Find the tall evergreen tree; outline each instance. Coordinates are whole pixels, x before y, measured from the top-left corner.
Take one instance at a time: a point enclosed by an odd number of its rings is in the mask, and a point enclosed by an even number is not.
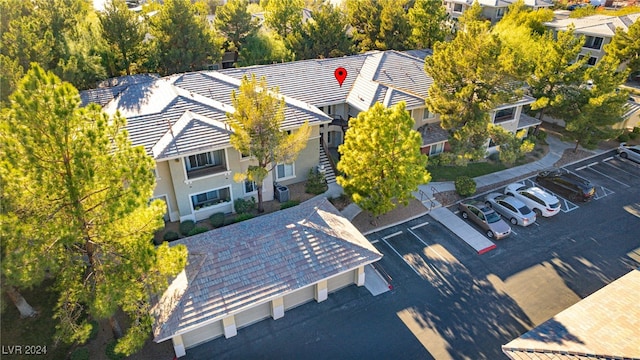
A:
[[[631,24],[626,32],[619,28],[617,29],[615,34],[610,43],[605,46],[606,56],[614,56],[621,64],[625,64],[632,74],[638,74],[640,71],[640,21],[636,21],[632,24]]]
[[[447,25],[448,15],[441,1],[435,0],[417,0],[409,11],[408,16],[409,22],[411,29],[410,43],[416,48],[432,48],[435,43],[446,39],[447,35],[451,33],[451,29]]]
[[[167,287],[168,277],[175,275],[184,268],[186,261],[186,248],[179,246],[169,248],[166,244],[155,248],[152,242],[153,234],[162,224],[164,206],[159,200],[149,204],[155,184],[153,161],[141,147],[132,147],[124,128],[125,120],[119,117],[110,118],[96,105],[79,109],[80,98],[76,89],[35,65],[20,82],[16,91],[12,94],[10,111],[3,112],[0,122],[1,157],[0,166],[3,207],[0,217],[0,235],[2,239],[2,273],[11,283],[26,287],[41,283],[48,271],[55,280],[55,288],[60,295],[54,313],[58,337],[66,342],[85,342],[92,330],[88,318],[114,320],[114,314],[119,308],[129,316],[129,328],[116,346],[117,353],[130,354],[141,348],[151,329],[151,298]]]
[[[239,182],[247,180],[255,182],[257,188],[258,202],[258,212],[264,212],[262,190],[264,180],[273,169],[280,163],[288,164],[294,162],[299,152],[305,148],[310,134],[310,126],[306,123],[290,134],[280,128],[284,117],[285,102],[274,89],[268,90],[266,79],[262,78],[258,81],[254,74],[251,78],[243,77],[239,90],[232,92],[232,101],[235,112],[226,114],[233,132],[230,140],[233,147],[243,154],[250,155],[254,160],[245,173],[235,173],[234,180]]]
[[[358,52],[364,52],[376,49],[376,44],[381,24],[381,16],[382,8],[377,0],[345,0],[345,8],[348,22],[353,28],[352,34],[355,46]]]
[[[248,3],[247,0],[229,0],[223,5],[216,8],[214,26],[218,31],[224,35],[229,43],[226,50],[231,50],[240,51],[244,43],[247,38],[254,35],[258,30],[257,20],[253,19],[247,10]]]
[[[588,148],[595,148],[600,141],[615,137],[619,131],[612,129],[612,125],[622,121],[622,116],[624,112],[624,105],[628,98],[628,91],[620,88],[628,75],[628,71],[618,72],[619,63],[616,58],[604,56],[595,66],[588,69],[584,79],[587,85],[580,88],[580,96],[576,98],[578,103],[576,107],[575,115],[565,118],[566,124],[565,128],[568,132],[568,137],[576,142],[574,153],[581,146]]]
[[[262,0],[261,5],[265,12],[264,16],[266,25],[275,31],[281,39],[286,40],[288,36],[299,32],[302,26],[304,2],[301,0]]]
[[[166,0],[162,6],[158,14],[151,18],[151,33],[154,38],[154,49],[156,65],[159,72],[164,75],[204,69],[208,64],[221,60],[220,44],[212,31],[206,18],[208,10],[203,3],[192,4],[190,0]]]
[[[519,85],[514,83],[511,75],[503,71],[501,64],[505,61],[500,39],[492,33],[487,22],[478,20],[480,6],[476,2],[465,14],[464,18],[460,23],[461,27],[453,41],[436,43],[434,47],[434,54],[425,60],[425,71],[435,80],[429,91],[429,97],[425,100],[430,111],[440,115],[442,128],[449,131],[452,151],[461,162],[483,158],[486,152],[486,145],[489,135],[490,111],[499,105],[514,99],[522,94],[518,89]]]
[[[101,27],[101,33],[103,37],[109,45],[118,56],[118,71],[122,71],[128,75],[131,75],[131,64],[141,60],[143,42],[147,31],[144,23],[138,19],[138,15],[134,12],[129,10],[124,0],[112,0],[105,5],[104,11],[99,16]]]
[[[351,54],[352,43],[346,32],[347,24],[346,19],[341,11],[329,3],[323,3],[318,9],[313,12],[313,18],[306,22],[298,33],[290,36],[288,42],[292,51],[295,55],[297,60],[317,58],[324,58],[337,57]]]
[[[419,151],[422,144],[421,135],[413,129],[414,121],[402,103],[386,109],[381,103],[377,103],[367,111],[359,113],[357,117],[350,120],[349,128],[345,135],[345,141],[338,149],[341,155],[337,168],[344,175],[338,176],[337,181],[354,202],[377,217],[395,208],[398,203],[406,204],[420,184],[426,184],[432,179],[426,169],[427,157]]]

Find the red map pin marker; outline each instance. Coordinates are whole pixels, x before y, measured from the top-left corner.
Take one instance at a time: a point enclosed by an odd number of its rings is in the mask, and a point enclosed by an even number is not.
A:
[[[346,69],[342,67],[339,67],[335,70],[334,75],[340,86],[341,87],[343,83],[347,76],[347,71]]]

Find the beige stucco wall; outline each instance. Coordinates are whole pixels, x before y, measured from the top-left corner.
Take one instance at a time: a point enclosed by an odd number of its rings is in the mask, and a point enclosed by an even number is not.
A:
[[[169,165],[167,161],[161,161],[156,163],[156,186],[154,190],[154,197],[165,196],[168,203],[170,221],[177,221],[179,218],[179,213]]]

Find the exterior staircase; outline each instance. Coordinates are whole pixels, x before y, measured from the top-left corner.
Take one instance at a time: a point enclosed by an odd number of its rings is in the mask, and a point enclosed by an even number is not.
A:
[[[335,183],[336,181],[336,176],[333,167],[329,158],[324,149],[324,146],[320,145],[320,156],[319,158],[320,162],[320,166],[323,170],[324,168],[325,178],[328,184]]]

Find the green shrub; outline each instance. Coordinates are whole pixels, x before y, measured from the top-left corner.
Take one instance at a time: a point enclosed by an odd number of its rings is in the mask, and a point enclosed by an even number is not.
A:
[[[90,358],[89,353],[89,349],[85,347],[81,347],[76,349],[71,353],[70,360],[89,360]]]
[[[195,228],[195,222],[191,220],[186,220],[182,222],[181,222],[179,226],[180,233],[185,236],[187,236],[192,229]]]
[[[199,226],[195,226],[190,232],[189,230],[188,236],[192,236],[195,235],[209,231],[209,229],[205,227]]]
[[[249,198],[251,199],[245,199],[239,198],[235,200],[234,205],[236,213],[239,214],[249,213],[256,209],[256,201],[254,197]]]
[[[640,127],[635,127],[632,129],[632,133],[639,134],[640,134]]]
[[[221,212],[219,212],[212,214],[209,218],[209,220],[211,224],[214,228],[218,228],[223,226],[225,221],[225,214]],[[236,202],[237,204],[237,199]]]
[[[539,130],[536,136],[535,137],[538,143],[543,144],[543,145],[547,144],[546,140],[548,135],[545,131]]]
[[[620,142],[625,142],[629,141],[630,137],[629,137],[628,133],[625,132],[618,136],[617,140]]]
[[[283,203],[282,203],[280,208],[281,210],[293,207],[299,205],[300,201],[298,200],[290,200]]]
[[[249,213],[245,213],[243,214],[239,214],[235,217],[234,222],[236,223],[250,219],[254,217],[254,215]]]
[[[105,352],[107,356],[110,360],[120,360],[126,358],[121,354],[116,352],[115,349],[117,342],[118,341],[114,340],[110,342],[109,342],[106,347]]]
[[[473,195],[476,191],[476,185],[475,181],[471,178],[467,176],[459,176],[455,181],[455,188],[457,193],[462,196],[465,197]]]
[[[305,192],[311,194],[318,195],[323,193],[327,191],[328,187],[326,179],[324,174],[320,172],[313,169],[310,169],[307,180],[305,184]]]
[[[488,157],[489,160],[496,161],[496,162],[500,160],[500,152],[493,152],[495,153],[491,153]]]
[[[163,240],[168,241],[173,241],[179,239],[179,234],[173,231],[167,231],[163,236]]]
[[[634,140],[640,136],[640,134],[635,133],[633,132],[629,132],[628,135],[631,140]]]

